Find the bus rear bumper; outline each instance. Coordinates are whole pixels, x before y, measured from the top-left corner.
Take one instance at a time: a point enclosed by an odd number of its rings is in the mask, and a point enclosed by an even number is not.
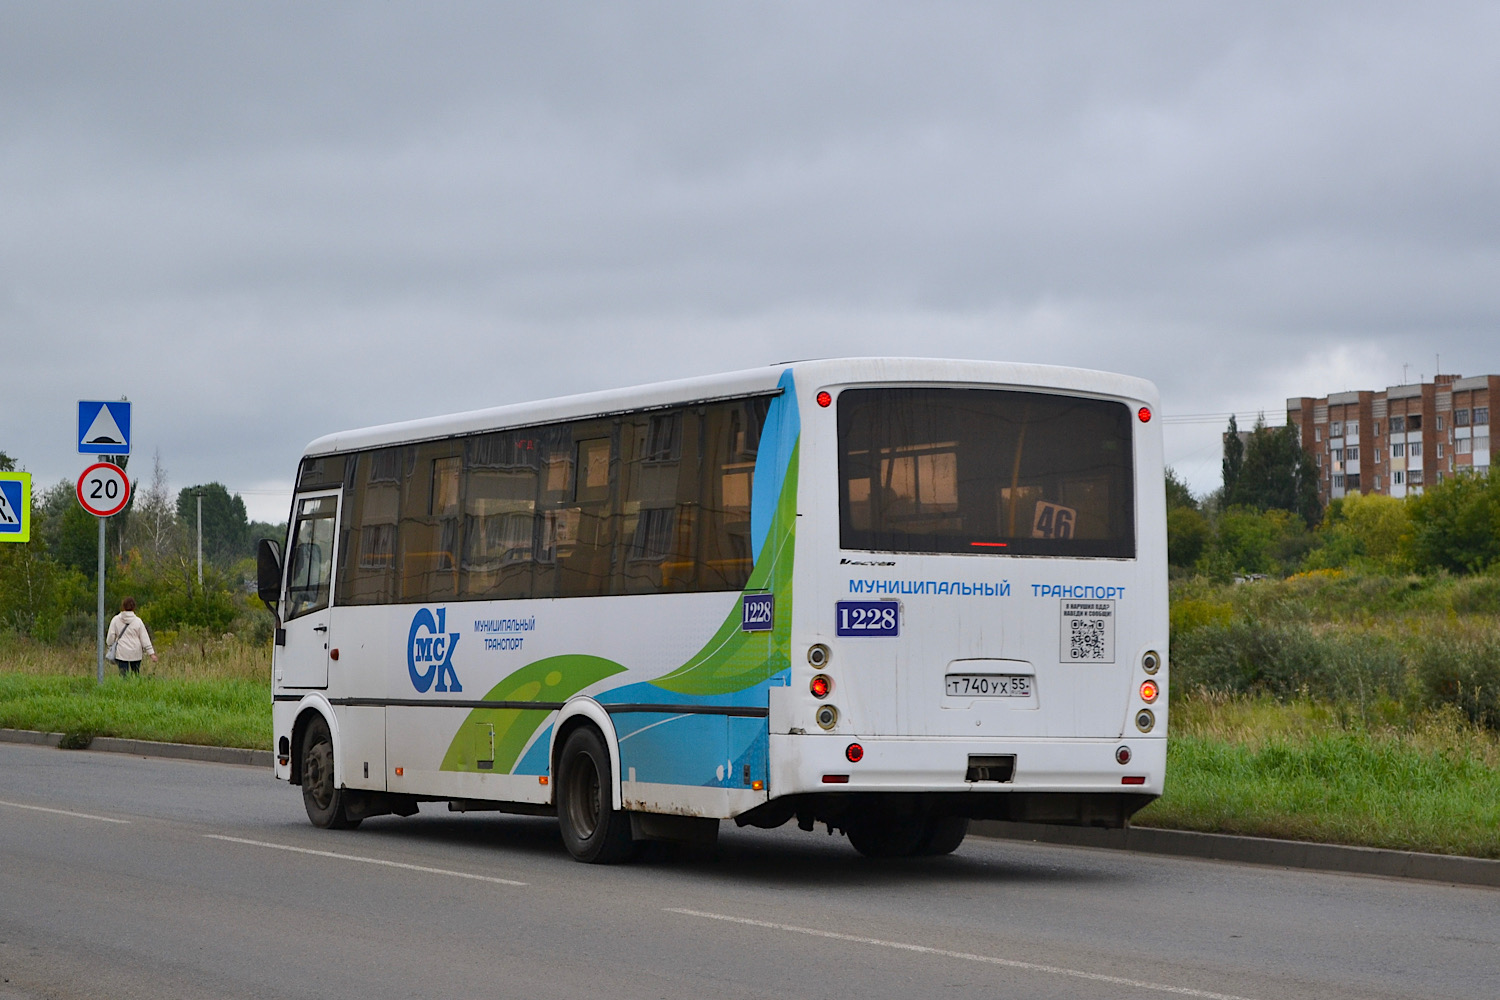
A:
[[[772,734],[769,747],[770,792],[776,797],[794,794],[856,792],[1000,793],[1012,792],[1131,793],[1154,797],[1163,793],[1167,740],[1162,736],[1106,739],[1007,739],[864,737]],[[1007,757],[1014,758],[1012,767],[985,767]],[[1123,747],[1129,749],[1128,763],[1120,764],[1116,754]],[[856,743],[863,754],[849,751]]]

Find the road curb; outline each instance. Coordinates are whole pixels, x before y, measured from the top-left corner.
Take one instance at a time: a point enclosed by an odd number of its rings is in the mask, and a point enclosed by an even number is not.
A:
[[[149,741],[109,737],[94,737],[83,750],[130,754],[134,755],[271,768],[273,764],[273,755],[270,751]],[[0,742],[7,742],[60,747],[64,734],[0,728]]]
[[[1500,861],[1487,859],[1266,838],[1139,827],[1116,830],[1082,827],[1061,827],[1001,821],[975,821],[970,832],[983,837],[1131,851],[1143,853],[1333,872],[1407,878],[1500,888]]]

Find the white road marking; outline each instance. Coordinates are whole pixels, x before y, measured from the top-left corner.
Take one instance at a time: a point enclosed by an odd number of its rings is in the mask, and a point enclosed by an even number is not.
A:
[[[442,875],[510,886],[526,886],[525,882],[439,868],[392,861],[388,860],[298,847],[229,836],[206,834],[206,838],[222,841],[336,859],[370,864],[425,873]]]
[[[1212,1000],[1248,1000],[1239,996],[1132,979],[1087,971],[954,951],[902,942],[891,941],[812,928],[680,908],[666,908],[666,912],[689,916],[912,952],[987,964],[1028,971],[1039,972],[1116,985]]]
[[[111,823],[126,825],[131,824],[130,820],[121,819],[79,812],[6,801],[0,801],[0,806],[5,806],[16,808]]]

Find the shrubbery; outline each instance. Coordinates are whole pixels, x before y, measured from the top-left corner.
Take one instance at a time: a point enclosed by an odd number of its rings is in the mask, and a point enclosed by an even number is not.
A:
[[[1186,582],[1174,586],[1171,645],[1172,691],[1179,696],[1194,692],[1272,696],[1279,699],[1308,698],[1346,705],[1386,721],[1422,710],[1454,706],[1472,722],[1500,730],[1500,624],[1493,619],[1500,601],[1500,579],[1491,577],[1460,580],[1319,572],[1285,580],[1216,588]]]

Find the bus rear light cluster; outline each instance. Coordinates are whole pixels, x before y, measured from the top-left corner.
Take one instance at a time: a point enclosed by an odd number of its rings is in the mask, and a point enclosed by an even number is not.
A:
[[[831,405],[832,397],[830,393],[825,390],[817,393],[816,397],[816,401],[819,406],[825,408]]]
[[[1123,776],[1121,780],[1121,785],[1145,785],[1145,776]]]
[[[1152,416],[1152,412],[1149,407],[1142,406],[1139,409],[1137,414],[1140,421],[1143,423],[1149,422]]]
[[[1128,764],[1132,758],[1132,753],[1129,747],[1122,745],[1115,752],[1115,758],[1117,763],[1123,766]]]
[[[810,683],[810,692],[815,698],[822,699],[827,697],[831,692],[833,684],[832,680],[827,675],[819,674],[813,677]]]
[[[1150,732],[1153,728],[1155,723],[1154,713],[1148,709],[1142,709],[1135,715],[1135,724],[1138,730],[1144,733]]]
[[[864,748],[858,743],[852,743],[846,748],[845,755],[847,760],[852,763],[858,763],[864,757]]]
[[[839,714],[837,709],[834,706],[825,704],[819,707],[815,715],[815,721],[823,730],[830,730],[836,726]]]
[[[1161,662],[1159,654],[1154,651],[1147,651],[1142,658],[1142,670],[1149,675],[1155,675],[1160,668]]]
[[[1160,692],[1159,686],[1156,681],[1148,679],[1141,683],[1139,691],[1141,699],[1149,704],[1156,701]]]

